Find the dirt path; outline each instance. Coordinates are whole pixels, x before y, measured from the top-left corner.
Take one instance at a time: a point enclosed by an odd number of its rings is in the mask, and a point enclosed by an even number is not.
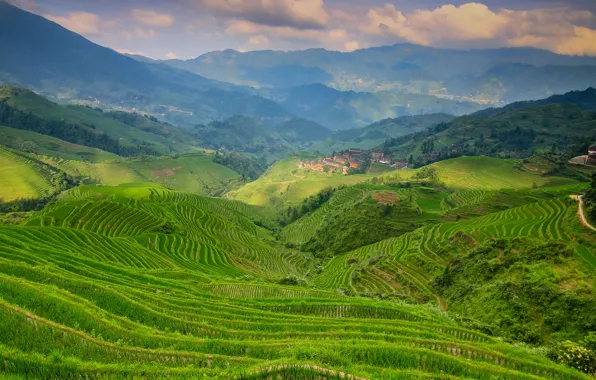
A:
[[[578,214],[580,218],[581,224],[589,228],[594,231],[596,231],[596,228],[589,223],[585,215],[584,210],[584,204],[582,196],[576,195],[571,195],[571,198],[577,201],[579,201],[579,205]]]

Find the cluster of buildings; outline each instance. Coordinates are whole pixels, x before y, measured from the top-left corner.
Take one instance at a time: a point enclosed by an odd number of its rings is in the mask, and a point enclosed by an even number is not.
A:
[[[335,153],[331,156],[316,160],[306,161],[302,161],[298,164],[301,169],[305,169],[323,172],[331,172],[347,174],[349,169],[360,169],[364,160],[368,153],[368,152],[355,148],[351,148],[345,152]],[[392,164],[390,158],[379,152],[370,152],[370,163],[379,163],[388,165]],[[393,168],[398,170],[407,168],[407,161],[396,161],[392,166]]]

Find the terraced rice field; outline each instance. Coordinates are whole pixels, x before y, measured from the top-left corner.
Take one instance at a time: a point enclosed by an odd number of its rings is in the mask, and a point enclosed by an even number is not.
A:
[[[589,379],[585,375],[554,363],[525,349],[505,344],[501,340],[461,326],[436,307],[381,301],[344,295],[351,290],[363,293],[381,292],[404,296],[411,290],[396,287],[392,277],[397,272],[419,284],[415,296],[425,296],[425,277],[418,269],[405,259],[415,254],[437,265],[442,265],[450,253],[438,250],[446,239],[481,239],[508,234],[548,237],[565,236],[566,202],[554,200],[485,217],[478,228],[464,223],[438,225],[368,246],[331,260],[324,272],[313,277],[314,287],[280,285],[280,280],[292,276],[303,277],[316,272],[311,256],[280,247],[270,232],[252,221],[263,219],[256,208],[237,202],[171,191],[159,186],[138,184],[115,187],[86,186],[68,191],[57,202],[29,219],[25,226],[0,228],[0,365],[3,375],[25,378],[169,378],[257,379],[278,378],[311,379],[319,378],[386,379]],[[360,188],[337,192],[335,203],[362,196]],[[518,228],[500,228],[498,224],[522,217],[529,219]],[[295,234],[308,234],[297,228]]]
[[[413,296],[404,291],[402,282],[409,283],[419,294],[412,297],[423,296],[429,299],[437,298],[427,283],[432,279],[429,270],[439,273],[456,254],[463,253],[480,244],[498,238],[530,237],[543,241],[554,240],[573,241],[577,231],[575,212],[578,206],[566,197],[528,204],[464,222],[435,224],[398,237],[385,240],[335,257],[328,263],[323,272],[315,278],[315,283],[323,289],[341,289],[361,293]],[[596,255],[578,244],[576,250],[577,254],[589,263],[596,263]],[[467,197],[462,199],[475,199],[474,193],[465,193]]]
[[[324,202],[323,206],[313,212],[284,228],[280,234],[280,238],[285,241],[298,245],[305,243],[315,234],[317,230],[324,222],[324,218],[328,215],[329,211],[345,203],[362,198],[364,193],[364,189],[357,186],[353,186],[348,188],[337,191],[328,202]]]
[[[558,179],[553,177],[549,178],[540,176],[535,173],[533,173],[515,168],[516,161],[485,157],[460,157],[460,158],[443,161],[431,165],[437,170],[438,179],[443,182],[452,189],[461,190],[484,190],[515,189],[531,188],[535,186],[542,186]],[[572,183],[572,180],[559,179],[561,186],[564,182]]]
[[[0,199],[4,201],[11,201],[20,198],[34,198],[47,196],[54,191],[50,181],[51,171],[44,165],[4,147],[0,146],[0,177],[2,181],[0,188]]]
[[[4,371],[9,374],[38,378],[109,377],[124,378],[142,377],[194,378],[204,376],[225,379],[267,377],[270,372],[293,371],[297,378],[312,378],[330,371],[371,379],[410,378],[432,378],[436,372],[447,378],[517,378],[582,379],[587,377],[523,350],[506,345],[491,337],[458,326],[436,310],[411,305],[387,304],[319,292],[303,293],[292,288],[260,289],[255,285],[209,285],[197,287],[194,283],[207,281],[186,272],[170,272],[124,267],[94,260],[72,259],[67,251],[57,252],[51,262],[45,262],[45,255],[32,249],[27,256],[10,256],[2,249],[0,263],[0,335],[3,343],[0,347]]]

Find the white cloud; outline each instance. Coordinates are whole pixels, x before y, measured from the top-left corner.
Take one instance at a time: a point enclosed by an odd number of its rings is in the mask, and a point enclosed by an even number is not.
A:
[[[45,15],[46,18],[59,24],[65,28],[79,34],[94,36],[102,34],[102,28],[101,28],[103,21],[101,17],[93,13],[81,12],[72,12],[64,16],[59,16]]]
[[[323,0],[195,0],[193,1],[208,10],[221,16],[234,18],[249,21],[260,25],[277,26],[286,26],[298,29],[321,29],[325,27],[329,16],[325,9]]]
[[[357,41],[348,41],[344,43],[344,48],[343,50],[347,52],[351,52],[359,49],[360,47],[360,43]]]
[[[177,57],[177,55],[173,52],[168,52],[165,56],[166,59],[176,59]]]
[[[145,25],[153,27],[168,27],[173,25],[175,21],[174,17],[169,14],[165,14],[159,13],[153,10],[132,9],[131,15],[134,20]]]
[[[539,9],[520,11],[501,9],[495,11],[480,3],[468,3],[460,6],[444,5],[433,10],[418,10],[408,14],[403,13],[391,5],[370,9],[356,27],[365,36],[381,38],[390,38],[430,46],[465,48],[476,47],[528,46],[546,49],[565,54],[593,54],[596,49],[596,30],[581,25],[588,24],[596,22],[596,15],[586,11],[572,11],[564,9]]]
[[[115,49],[118,53],[128,55],[134,55],[147,56],[145,53],[137,51],[125,49]]]
[[[135,27],[133,30],[133,35],[139,38],[148,39],[155,38],[156,34],[155,30],[151,29],[144,29],[139,27]]]

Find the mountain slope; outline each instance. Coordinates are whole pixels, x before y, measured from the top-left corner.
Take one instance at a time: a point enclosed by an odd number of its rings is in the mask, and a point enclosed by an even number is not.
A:
[[[339,91],[321,84],[313,84],[285,89],[262,89],[260,93],[282,105],[291,112],[302,117],[315,121],[331,129],[344,130],[366,126],[383,119],[411,115],[434,113],[444,113],[458,115],[467,114],[482,109],[484,105],[467,101],[459,101],[422,94],[407,94],[387,91],[369,92]]]
[[[343,53],[321,49],[288,52],[268,51],[241,52],[230,50],[212,52],[188,61],[166,61],[166,63],[211,78],[237,83],[280,88],[321,83],[342,91],[377,91],[390,90],[405,93],[427,94],[495,102],[504,101],[508,102],[542,97],[596,85],[596,60],[592,57],[577,57],[560,55],[547,51],[528,48],[508,48],[488,50],[450,50],[407,44],[392,45],[359,50],[349,53]],[[287,78],[302,78],[305,71],[311,74],[298,82],[289,83]],[[261,75],[266,69],[271,75]]]
[[[335,267],[335,260],[324,268],[316,268],[310,255],[280,246],[269,231],[259,226],[271,223],[257,209],[240,203],[170,191],[156,185],[136,185],[113,188],[89,186],[67,192],[55,203],[17,227],[0,226],[0,303],[3,373],[28,378],[116,377],[256,379],[271,378],[351,378],[368,379],[423,378],[476,379],[487,378],[584,380],[591,377],[555,363],[527,347],[510,344],[436,308],[344,295],[324,280],[368,264],[365,260]],[[385,282],[374,268],[360,276],[346,276],[342,279],[374,288],[385,284],[388,290],[395,281]],[[313,274],[320,290],[298,285]],[[393,258],[397,252],[375,261],[379,267]]]
[[[277,118],[286,116],[287,112],[273,102],[251,94],[249,90],[207,79],[183,70],[177,70],[165,65],[143,63],[93,43],[44,18],[27,12],[0,1],[0,50],[4,52],[0,67],[0,82],[27,87],[61,99],[98,100],[102,102],[162,114],[177,124],[203,122],[236,114],[246,114],[260,117]]]
[[[591,87],[583,91],[574,91],[566,93],[562,95],[554,95],[550,97],[533,101],[524,101],[512,103],[500,108],[490,108],[476,112],[474,115],[481,116],[489,116],[500,113],[527,108],[559,103],[569,103],[574,104],[584,110],[591,111],[596,111],[596,88]]]

